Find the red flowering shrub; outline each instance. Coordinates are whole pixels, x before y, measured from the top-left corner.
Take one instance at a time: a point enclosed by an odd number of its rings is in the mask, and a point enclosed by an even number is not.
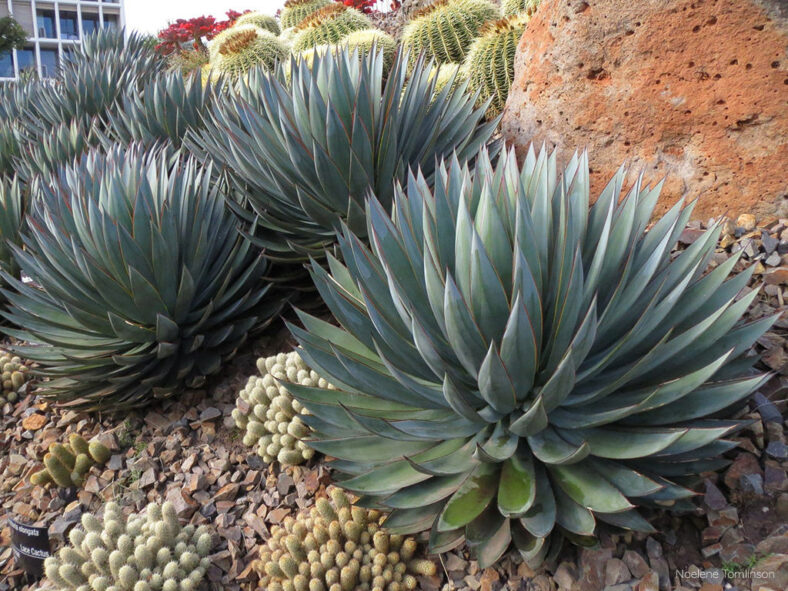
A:
[[[349,7],[354,8],[359,11],[363,13],[369,13],[373,12],[376,0],[336,0],[339,2]]]
[[[203,16],[190,19],[179,19],[158,33],[158,37],[160,41],[155,49],[165,55],[188,50],[194,50],[201,51],[205,49],[205,41],[211,39],[220,32],[231,26],[243,13],[232,10],[226,12],[227,19],[218,22],[213,16]]]

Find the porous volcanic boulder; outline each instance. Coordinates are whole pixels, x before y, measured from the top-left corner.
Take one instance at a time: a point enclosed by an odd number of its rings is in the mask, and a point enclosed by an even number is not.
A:
[[[701,198],[695,213],[696,218],[752,212],[760,216],[788,214],[788,2],[782,0],[544,0],[519,43],[514,78],[502,124],[504,137],[522,151],[533,141],[558,147],[560,158],[567,159],[576,148],[588,147],[595,195],[624,161],[630,163],[630,182],[641,169],[652,182],[668,174],[658,214],[683,195]]]

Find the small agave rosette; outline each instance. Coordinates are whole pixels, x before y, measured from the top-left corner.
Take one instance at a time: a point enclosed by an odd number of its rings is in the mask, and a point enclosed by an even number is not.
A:
[[[743,424],[711,417],[731,410],[768,378],[753,372],[749,348],[776,318],[740,322],[758,290],[737,298],[752,274],[752,268],[728,278],[741,254],[706,272],[720,232],[718,224],[675,257],[672,249],[693,211],[681,201],[649,227],[661,187],[646,187],[639,178],[620,200],[626,170],[621,169],[590,208],[588,157],[576,154],[559,173],[555,155],[531,150],[520,167],[512,151],[494,165],[483,151],[472,169],[454,159],[440,166],[432,182],[415,172],[396,193],[391,216],[375,199],[367,207],[369,246],[347,229],[340,240],[342,262],[329,256],[328,269],[312,264],[313,280],[340,326],[300,313],[303,328],[291,325],[307,364],[337,387],[337,391],[287,385],[310,412],[311,447],[334,458],[339,486],[363,497],[366,506],[390,508],[386,531],[405,535],[430,530],[430,550],[441,553],[466,541],[482,566],[493,564],[513,543],[530,564],[537,565],[564,539],[592,545],[600,522],[632,530],[653,531],[637,507],[689,508],[696,475],[726,465],[722,454],[737,444],[724,438]]]

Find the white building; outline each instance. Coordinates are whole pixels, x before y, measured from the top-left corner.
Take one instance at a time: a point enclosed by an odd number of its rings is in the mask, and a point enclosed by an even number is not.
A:
[[[0,81],[16,79],[21,71],[32,68],[43,78],[55,76],[61,58],[80,44],[83,36],[101,27],[120,28],[124,25],[123,0],[0,0],[0,18],[10,15],[30,34],[25,48],[0,55]]]

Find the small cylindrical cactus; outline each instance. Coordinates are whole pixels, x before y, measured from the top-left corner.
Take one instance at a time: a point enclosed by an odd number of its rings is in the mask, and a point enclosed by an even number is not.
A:
[[[168,587],[174,591],[193,591],[198,588],[210,563],[206,557],[212,547],[210,534],[205,526],[195,529],[193,525],[181,528],[172,504],[166,503],[162,506],[150,504],[146,516],[132,515],[125,519],[116,503],[106,503],[103,521],[90,514],[83,515],[82,521],[83,529],[74,529],[68,536],[72,545],[61,549],[59,553],[45,562],[45,574],[61,591],[162,591]]]
[[[232,414],[237,427],[245,430],[244,444],[257,447],[259,455],[268,463],[276,461],[284,465],[297,465],[313,457],[315,451],[304,442],[310,431],[301,418],[308,413],[292,396],[286,388],[287,381],[310,387],[319,387],[320,378],[304,364],[296,351],[259,359],[257,365],[261,375],[250,377],[244,389],[239,392],[238,406]],[[329,387],[324,381],[324,387]]]
[[[415,574],[435,574],[435,565],[427,560],[414,559],[416,540],[399,535],[388,535],[379,526],[383,518],[380,512],[353,506],[345,493],[338,489],[331,489],[329,498],[319,498],[312,510],[302,512],[272,529],[270,541],[260,549],[260,559],[255,564],[261,575],[261,586],[266,589],[307,589],[311,591],[349,591],[359,589],[374,589],[376,585],[387,591],[415,589]]]

